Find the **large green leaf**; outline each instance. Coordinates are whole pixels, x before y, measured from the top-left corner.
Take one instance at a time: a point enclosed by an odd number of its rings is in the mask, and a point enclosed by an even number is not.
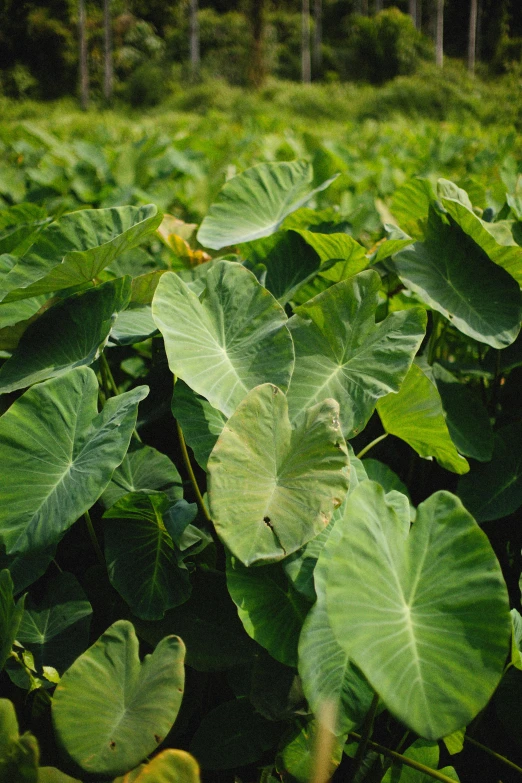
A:
[[[0,393],[11,392],[43,380],[60,375],[75,367],[91,364],[97,359],[107,340],[117,313],[126,306],[130,296],[130,277],[111,281],[87,291],[70,297],[50,308],[26,330],[12,356],[0,369]]]
[[[517,244],[508,221],[502,221],[494,223],[489,223],[482,220],[475,214],[470,207],[452,198],[442,198],[441,202],[443,206],[451,216],[457,225],[483,249],[490,259],[503,268],[522,286],[522,248]]]
[[[340,645],[361,669],[392,713],[419,735],[428,739],[438,739],[467,724],[485,706],[499,682],[510,645],[511,622],[507,592],[499,565],[487,538],[456,497],[447,492],[438,492],[420,505],[411,532],[407,505],[401,511],[375,482],[365,481],[353,492],[347,502],[340,540],[330,539],[323,552],[332,547],[326,583],[326,601],[329,620]]]
[[[143,386],[108,400],[102,412],[97,412],[98,385],[95,374],[90,368],[79,367],[64,375],[34,386],[18,399],[0,419],[0,464],[2,473],[11,479],[0,487],[0,535],[8,554],[42,549],[57,541],[70,526],[97,500],[109,482],[113,472],[124,458],[135,423],[138,403],[147,395],[148,389]]]
[[[7,569],[0,570],[0,671],[2,670],[11,652],[12,646],[17,636],[24,609],[25,596],[20,599],[15,603],[13,596],[13,582],[10,574]]]
[[[225,426],[208,461],[210,510],[217,532],[232,552],[245,565],[279,560],[297,550],[322,531],[328,523],[335,508],[341,504],[348,489],[348,472],[349,460],[339,421],[339,405],[333,400],[327,400],[309,409],[297,429],[291,430],[286,396],[273,384],[264,384],[250,391]]]
[[[215,408],[203,397],[197,394],[182,381],[178,380],[174,387],[172,402],[172,413],[181,426],[185,440],[194,452],[194,456],[199,465],[206,471],[209,456],[228,418]]]
[[[466,335],[497,348],[503,348],[512,343],[518,334],[522,317],[522,301],[519,287],[507,271],[497,266],[480,246],[457,225],[440,216],[431,208],[425,240],[402,250],[393,256],[393,266],[403,283],[421,297],[426,303],[449,319],[453,325]]]
[[[159,282],[153,302],[153,317],[165,340],[165,345],[171,371],[187,383],[194,391],[208,399],[212,406],[230,416],[246,393],[253,387],[265,382],[271,382],[286,391],[293,368],[294,356],[292,340],[286,326],[287,318],[283,309],[269,292],[260,285],[253,274],[237,263],[222,261],[209,270],[205,280],[205,289],[199,298],[175,273],[165,273]]]
[[[398,394],[391,394],[378,401],[377,409],[385,431],[407,442],[422,457],[434,457],[446,469],[460,474],[468,472],[469,466],[467,460],[458,453],[448,431],[440,397],[436,387],[427,377],[417,365],[413,363]]]
[[[46,217],[46,211],[35,204],[29,203],[22,203],[0,210],[0,254],[10,253],[22,254],[33,241],[37,232],[51,220]]]
[[[217,249],[227,246],[251,241],[274,233],[281,225],[286,216],[304,204],[314,195],[327,187],[335,177],[324,182],[316,188],[312,188],[313,172],[312,165],[306,161],[263,163],[249,169],[234,177],[225,184],[201,225],[197,235],[198,241],[205,247]]]
[[[421,232],[420,224],[428,218],[430,206],[434,199],[435,195],[432,185],[428,179],[416,178],[404,183],[394,191],[391,201],[391,210],[394,216],[398,221],[402,229],[417,238]]]
[[[0,298],[9,301],[22,299],[79,285],[91,281],[120,254],[140,243],[144,237],[156,229],[161,221],[161,215],[154,205],[139,207],[128,206],[94,210],[83,210],[64,215],[41,231],[32,247],[20,258],[5,255],[0,257],[0,287],[4,293]]]
[[[291,421],[298,421],[309,407],[331,396],[340,404],[342,432],[348,437],[362,430],[374,409],[377,399],[389,393],[398,391],[424,335],[426,319],[424,310],[417,308],[392,314],[379,324],[375,323],[380,278],[375,271],[367,271],[333,286],[296,309],[296,314],[288,323],[294,341],[296,356],[295,368],[288,392],[288,402]]]
[[[173,502],[163,493],[149,494],[134,492],[119,499],[104,515],[106,521],[104,539],[108,571],[111,582],[139,618],[146,620],[161,620],[166,611],[188,600],[191,590],[188,570],[181,564],[179,552],[166,528],[163,517]]]
[[[128,451],[121,464],[116,468],[108,485],[101,496],[101,500],[106,508],[110,508],[118,500],[129,493],[138,492],[163,492],[173,501],[183,498],[183,490],[181,478],[177,469],[172,461],[165,455],[151,447],[141,444]]]
[[[124,310],[118,314],[111,331],[111,341],[123,345],[131,345],[135,343],[143,341],[148,338],[156,332],[157,328],[152,318],[151,305],[142,305]]]
[[[503,427],[495,433],[493,451],[491,462],[481,465],[474,465],[469,475],[459,480],[458,494],[467,509],[474,515],[479,523],[502,518],[516,511],[522,504],[522,454],[520,446],[522,439],[522,424],[515,423]]]
[[[64,572],[55,577],[48,585],[44,594],[38,604],[30,599],[23,614],[17,637],[17,640],[33,653],[35,664],[39,671],[44,666],[51,666],[61,673],[70,666],[73,662],[88,647],[89,637],[90,619],[92,608],[74,574]]]
[[[333,705],[335,709],[335,726],[334,730],[337,735],[344,735],[360,726],[370,707],[374,692],[360,671],[350,660],[349,656],[338,642],[332,630],[327,612],[325,591],[331,555],[335,550],[333,543],[339,541],[342,534],[341,526],[336,524],[330,533],[332,541],[327,549],[322,548],[314,572],[315,589],[318,599],[307,616],[300,634],[298,668],[304,692],[311,709],[317,719],[321,719],[322,711],[325,704]]]
[[[491,460],[493,448],[493,432],[488,412],[477,395],[466,385],[458,381],[456,377],[436,363],[433,367],[433,373],[442,402],[447,426],[452,439],[459,452],[466,456],[485,462]]]
[[[171,729],[180,707],[184,684],[184,645],[177,636],[168,636],[159,643],[154,651],[140,663],[138,652],[138,641],[131,623],[122,620],[115,623],[65,672],[53,696],[52,713],[57,740],[70,757],[86,772],[107,775],[121,774],[134,767],[153,751],[163,740]]]
[[[227,567],[227,583],[230,594],[238,609],[239,616],[247,633],[267,650],[275,659],[288,666],[297,666],[297,645],[299,633],[311,604],[295,590],[285,575],[280,563],[254,568],[247,568],[231,557]]]

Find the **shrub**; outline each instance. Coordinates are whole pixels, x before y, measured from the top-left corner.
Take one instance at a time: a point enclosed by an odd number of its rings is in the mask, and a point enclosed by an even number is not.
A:
[[[346,75],[351,78],[364,80],[376,84],[380,84],[399,75],[413,72],[418,65],[424,49],[422,35],[416,30],[411,18],[395,8],[389,8],[372,17],[354,15],[348,18],[348,41],[345,55]]]

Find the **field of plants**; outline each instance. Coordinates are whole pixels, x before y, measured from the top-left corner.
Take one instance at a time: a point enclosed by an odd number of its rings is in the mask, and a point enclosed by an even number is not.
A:
[[[164,107],[132,119],[113,111],[78,113],[67,101],[43,106],[5,101],[0,136],[0,783],[233,783],[326,783],[326,779],[374,783],[489,780],[509,783],[522,777],[521,704],[522,696],[521,533],[522,481],[522,143],[512,125],[459,123],[390,115],[388,119],[335,117],[335,91],[307,92],[309,103],[288,122],[288,105],[275,112],[235,91],[213,98],[207,85],[192,89],[184,111]]]

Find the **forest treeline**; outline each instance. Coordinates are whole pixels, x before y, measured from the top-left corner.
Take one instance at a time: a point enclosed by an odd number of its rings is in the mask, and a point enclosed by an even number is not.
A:
[[[445,56],[463,59],[470,71],[497,74],[522,67],[522,6],[518,0],[0,0],[0,94],[16,98],[28,97],[46,99],[81,93],[85,104],[91,96],[118,96],[138,106],[159,102],[172,81],[192,81],[209,75],[227,80],[231,84],[259,87],[268,76],[299,81],[360,81],[379,84],[398,75],[413,73],[421,60],[435,60],[441,66]]]

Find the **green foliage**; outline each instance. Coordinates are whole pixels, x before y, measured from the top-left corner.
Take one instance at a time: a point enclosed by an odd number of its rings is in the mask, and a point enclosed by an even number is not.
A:
[[[484,725],[509,724],[518,707],[520,618],[509,610],[520,574],[516,514],[522,505],[520,448],[521,321],[518,162],[502,157],[501,177],[489,181],[466,138],[425,130],[420,142],[405,135],[416,151],[429,138],[436,166],[453,159],[458,182],[433,177],[403,181],[395,141],[361,135],[369,150],[377,145],[388,163],[361,160],[349,144],[322,142],[310,133],[290,139],[312,159],[296,160],[288,138],[268,133],[257,141],[267,161],[227,179],[208,177],[209,142],[193,149],[152,135],[110,150],[78,139],[63,145],[39,127],[27,125],[11,150],[29,159],[19,182],[22,204],[0,168],[0,271],[5,297],[0,306],[0,472],[0,659],[5,683],[27,727],[46,743],[41,756],[58,766],[38,769],[39,748],[32,734],[19,735],[11,702],[0,702],[0,781],[199,782],[197,762],[207,771],[228,770],[247,779],[261,765],[263,782],[278,775],[307,780],[315,760],[314,738],[334,734],[326,763],[335,769],[349,732],[367,732],[374,720],[379,740],[393,749],[406,728],[412,735],[401,765],[390,766],[373,747],[355,774],[359,780],[372,765],[388,780],[418,780],[442,763],[436,741],[464,729],[481,713]],[[236,252],[212,257],[198,248],[194,224],[167,214],[163,225],[152,195],[168,206],[173,181],[187,220],[212,204],[196,235],[210,250]],[[498,164],[500,152],[481,150],[490,165]],[[462,171],[463,149],[474,158]],[[117,206],[126,193],[135,206]],[[456,751],[455,768],[467,767]]]
[[[375,16],[359,16],[351,17],[348,22],[347,59],[347,71],[352,78],[365,80],[375,84],[380,84],[399,75],[411,73],[416,69],[423,46],[421,34],[417,31],[410,16],[400,13],[397,8],[385,9]]]

